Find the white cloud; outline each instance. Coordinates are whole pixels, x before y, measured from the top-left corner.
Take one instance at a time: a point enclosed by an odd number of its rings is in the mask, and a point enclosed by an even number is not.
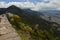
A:
[[[0,2],[0,8],[6,7],[4,6],[6,5],[5,2]]]
[[[34,4],[30,2],[11,2],[7,3],[3,2],[0,2],[0,8],[6,8],[12,5],[15,5],[19,7],[24,7],[29,8],[34,7]]]
[[[36,4],[29,2],[11,2],[7,3],[3,2],[0,2],[0,8],[4,8],[5,7],[6,8],[12,5],[15,5],[21,8],[29,8],[33,10],[40,10],[53,9],[60,10],[60,0],[45,0],[42,2],[37,2]]]

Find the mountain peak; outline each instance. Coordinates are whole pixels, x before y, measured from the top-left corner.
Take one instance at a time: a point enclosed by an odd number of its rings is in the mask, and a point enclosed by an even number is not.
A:
[[[19,8],[17,6],[13,5],[12,5],[7,8]]]

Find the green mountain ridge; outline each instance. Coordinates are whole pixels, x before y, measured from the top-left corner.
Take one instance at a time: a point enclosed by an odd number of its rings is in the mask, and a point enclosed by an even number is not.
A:
[[[22,38],[22,40],[60,40],[59,38],[60,36],[59,37],[59,33],[57,29],[59,26],[60,28],[60,25],[56,23],[52,23],[45,20],[41,18],[36,20],[35,18],[34,20],[33,17],[29,17],[33,19],[32,20],[27,19],[29,18],[24,17],[24,18],[17,15],[13,14],[14,15],[10,17],[10,21],[13,26],[13,28],[15,28],[17,32]],[[38,21],[39,19],[39,23]]]
[[[56,24],[58,23],[48,21],[41,18],[40,15],[44,15],[41,13],[33,11],[31,12],[29,11],[28,13],[27,10],[23,10],[13,5],[9,7],[5,10],[0,13],[3,14],[6,13],[6,15],[9,21],[12,25],[13,29],[14,27],[16,31],[20,36],[22,40],[60,40],[60,30],[57,29],[60,28],[60,24]],[[9,13],[13,14],[11,15],[7,14]],[[2,12],[3,12],[4,13],[2,13]]]

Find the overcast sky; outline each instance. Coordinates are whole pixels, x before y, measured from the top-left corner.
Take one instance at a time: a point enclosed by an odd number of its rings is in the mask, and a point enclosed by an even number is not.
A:
[[[21,8],[30,8],[32,10],[60,10],[60,0],[0,0],[0,8],[6,8],[12,5],[15,5]]]
[[[34,2],[40,2],[45,0],[0,0],[0,1],[11,2],[23,2],[27,1]]]

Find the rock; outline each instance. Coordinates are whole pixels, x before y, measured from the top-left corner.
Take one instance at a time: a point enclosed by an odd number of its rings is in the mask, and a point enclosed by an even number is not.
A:
[[[0,15],[0,19],[1,17],[0,22],[0,40],[21,40],[21,39],[17,33],[16,32],[14,28],[12,28],[12,26],[9,22],[5,14],[2,14],[5,16]]]

